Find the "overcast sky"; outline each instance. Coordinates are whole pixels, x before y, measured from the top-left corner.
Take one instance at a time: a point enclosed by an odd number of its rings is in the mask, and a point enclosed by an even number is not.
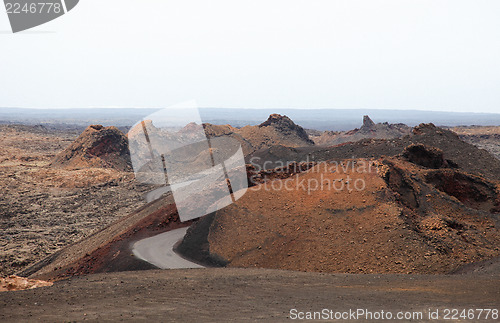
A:
[[[0,106],[61,108],[78,107],[163,107],[194,98],[201,107],[292,108],[379,108],[490,112],[500,112],[500,1],[496,0],[411,0],[376,1],[295,0],[209,0],[192,1],[188,0],[81,0],[78,6],[63,17],[25,32],[12,35],[5,11],[0,12]]]

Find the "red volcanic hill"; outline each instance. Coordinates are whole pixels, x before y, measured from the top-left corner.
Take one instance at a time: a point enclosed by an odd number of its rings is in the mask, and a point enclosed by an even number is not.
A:
[[[452,168],[443,161],[439,163],[439,151],[433,148],[418,146],[418,158],[414,158],[415,147],[408,148],[408,157],[387,157],[376,160],[351,159],[342,161],[340,168],[336,162],[320,163],[304,172],[286,172],[267,181],[250,188],[244,196],[233,204],[201,219],[190,228],[178,250],[197,260],[233,267],[252,267],[307,271],[359,273],[411,273],[426,274],[449,273],[466,264],[500,256],[500,232],[497,221],[500,210],[500,187],[499,183]]]
[[[256,267],[289,269],[305,271],[385,273],[449,273],[466,264],[500,256],[500,226],[498,220],[500,209],[500,161],[485,151],[464,142],[454,133],[427,123],[414,128],[411,135],[391,140],[366,139],[358,142],[329,147],[272,148],[254,153],[261,160],[283,165],[283,161],[296,161],[291,167],[262,170],[255,174],[254,186],[236,203],[203,218],[190,229],[178,250],[195,259],[236,267]],[[358,178],[363,184],[361,190],[335,189],[329,188],[356,184]],[[372,171],[363,171],[349,165],[372,164]],[[317,189],[318,185],[325,185],[324,189]]]
[[[91,125],[68,147],[56,156],[51,165],[56,166],[72,168],[85,168],[92,167],[113,168],[122,171],[131,171],[131,163],[127,137],[119,130],[115,127],[104,127],[101,125]]]

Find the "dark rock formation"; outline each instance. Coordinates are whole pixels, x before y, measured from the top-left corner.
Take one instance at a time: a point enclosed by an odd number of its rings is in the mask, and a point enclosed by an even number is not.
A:
[[[428,168],[432,168],[437,169],[445,166],[446,162],[443,156],[443,151],[439,149],[434,147],[430,147],[420,143],[418,144],[412,144],[406,147],[403,152],[403,156],[409,161],[415,164]]]
[[[369,131],[374,129],[375,128],[375,124],[368,115],[364,115],[363,118],[363,124],[361,128],[360,127],[360,131]]]
[[[293,122],[289,117],[278,114],[271,114],[267,120],[258,126],[260,128],[270,126],[274,127],[275,129],[284,134],[295,134],[301,139],[314,146],[314,143],[309,137],[304,129]]]
[[[87,168],[92,167],[113,168],[122,171],[131,171],[131,162],[127,137],[121,131],[114,127],[104,127],[101,125],[91,125],[68,147],[56,156],[51,165],[56,166],[74,168]]]

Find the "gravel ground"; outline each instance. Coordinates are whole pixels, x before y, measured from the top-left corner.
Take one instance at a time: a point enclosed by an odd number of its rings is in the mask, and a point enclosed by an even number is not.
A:
[[[278,322],[289,321],[294,315],[291,309],[299,311],[321,311],[325,309],[343,311],[366,309],[372,312],[389,311],[395,315],[400,311],[421,312],[423,318],[412,321],[428,321],[429,310],[439,310],[440,319],[431,322],[444,321],[445,309],[500,309],[500,275],[496,274],[434,275],[374,275],[309,273],[261,269],[245,269],[222,268],[210,269],[158,270],[101,274],[77,277],[57,282],[53,286],[23,291],[0,293],[0,322],[36,320],[54,322],[67,321],[132,321],[147,320],[177,322],[228,322],[257,321]],[[373,321],[363,316],[358,319],[363,322]]]

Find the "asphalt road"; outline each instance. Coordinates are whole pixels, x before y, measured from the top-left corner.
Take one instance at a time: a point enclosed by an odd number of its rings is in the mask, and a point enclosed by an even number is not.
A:
[[[204,267],[200,265],[187,260],[179,256],[173,249],[174,245],[183,238],[187,230],[187,227],[174,230],[138,241],[133,246],[133,254],[137,257],[150,263],[159,268],[164,269],[200,268]]]

